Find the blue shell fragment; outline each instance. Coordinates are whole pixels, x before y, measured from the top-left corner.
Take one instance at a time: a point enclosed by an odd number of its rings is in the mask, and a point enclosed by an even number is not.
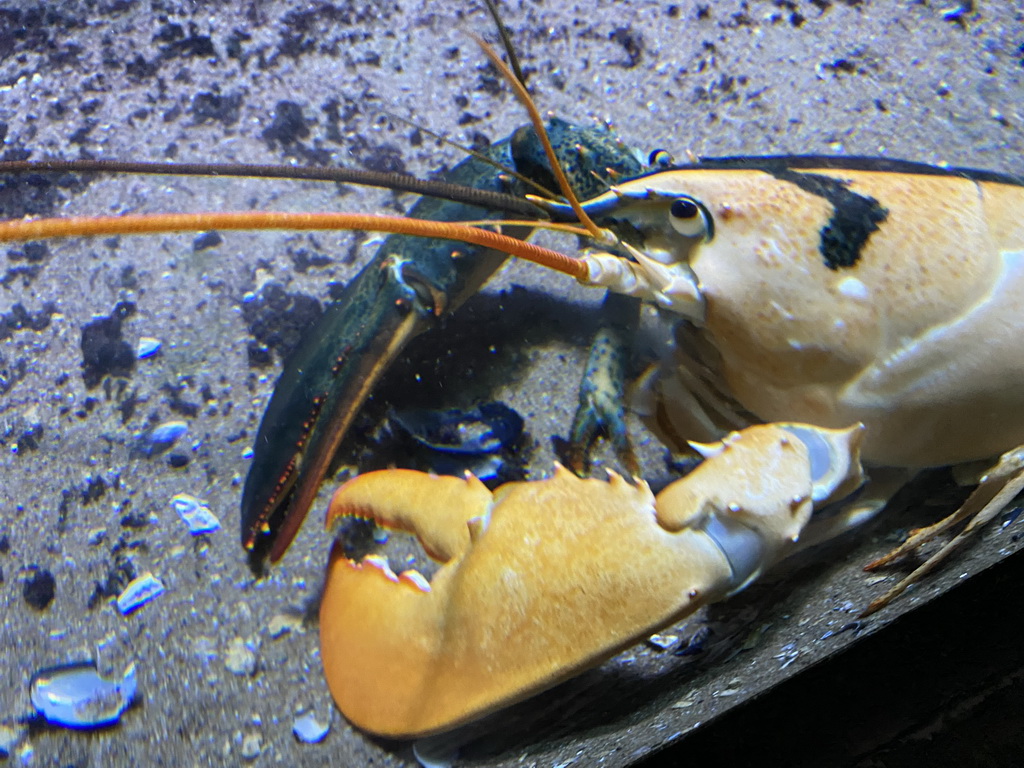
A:
[[[158,456],[170,449],[188,430],[188,425],[185,421],[176,420],[162,423],[137,435],[135,441],[135,450],[144,457],[151,458]]]
[[[136,355],[137,359],[145,359],[155,355],[161,348],[161,341],[155,338],[149,337],[142,337],[138,339],[136,350]]]
[[[171,505],[186,524],[193,535],[197,535],[212,532],[220,528],[220,521],[211,511],[205,502],[191,495],[182,493],[171,498]]]
[[[330,723],[322,723],[311,713],[307,713],[296,718],[293,723],[293,733],[300,742],[313,744],[321,742],[327,735],[330,729]]]
[[[165,591],[164,585],[155,577],[150,572],[146,572],[130,582],[116,600],[118,609],[122,615],[127,615],[161,594]]]
[[[98,673],[95,662],[88,661],[58,666],[42,670],[33,675],[30,684],[30,699],[37,712],[50,723],[71,728],[89,729],[111,725],[117,722],[124,711],[129,707],[136,695],[136,672],[134,662],[129,666],[121,679],[106,679]]]
[[[489,402],[470,409],[411,409],[391,412],[381,438],[377,457],[390,455],[387,463],[436,473],[459,476],[469,471],[488,484],[520,479],[523,472],[518,450],[524,427],[523,417],[502,402]]]

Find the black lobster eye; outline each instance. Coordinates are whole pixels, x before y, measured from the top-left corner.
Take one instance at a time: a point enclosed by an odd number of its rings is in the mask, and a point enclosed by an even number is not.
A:
[[[703,237],[710,240],[713,230],[713,225],[706,209],[693,198],[682,195],[671,201],[669,212],[669,220],[674,231],[686,237]]]
[[[696,204],[693,200],[686,198],[677,198],[672,202],[670,210],[673,217],[677,219],[689,220],[699,215],[699,211]]]

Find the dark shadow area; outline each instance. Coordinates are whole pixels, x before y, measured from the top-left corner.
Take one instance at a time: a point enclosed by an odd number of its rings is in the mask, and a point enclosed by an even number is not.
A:
[[[522,377],[522,368],[532,349],[556,339],[586,348],[603,319],[600,306],[582,307],[549,295],[517,286],[502,293],[481,293],[474,296],[436,328],[417,337],[384,376],[364,405],[356,423],[338,451],[342,460],[351,462],[355,453],[363,448],[366,436],[374,431],[391,409],[424,408],[469,408],[494,399],[497,388]],[[565,386],[576,390],[583,370],[567,364]],[[550,435],[531,435],[535,440],[547,440]],[[527,433],[531,426],[527,419]]]
[[[649,768],[682,764],[745,766],[778,766],[930,766],[1017,766],[1024,746],[1024,723],[1020,715],[1024,700],[1024,651],[1017,630],[1024,606],[1021,582],[1024,577],[1024,557],[1011,557],[915,611],[909,613],[868,638],[708,724],[638,765]]]

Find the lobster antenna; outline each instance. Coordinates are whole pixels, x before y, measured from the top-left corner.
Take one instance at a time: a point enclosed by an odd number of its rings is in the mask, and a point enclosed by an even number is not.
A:
[[[511,40],[511,37],[508,29],[501,19],[495,0],[485,0],[486,5],[496,25],[504,49],[508,58],[511,69],[514,74],[516,80],[525,87],[526,83],[525,77],[521,68],[519,59]]]
[[[540,192],[545,198],[554,199],[557,195],[538,182],[511,168],[505,166],[483,153],[454,141],[426,127],[419,125],[413,121],[398,115],[385,109],[378,110],[390,118],[403,123],[420,131],[443,143],[453,147],[480,161],[492,166],[503,173],[511,176]]]
[[[365,230],[460,241],[504,252],[583,280],[588,274],[587,263],[564,254],[489,230],[457,223],[432,221],[394,216],[329,212],[323,213],[279,212],[203,212],[193,213],[143,214],[123,216],[48,218],[0,221],[0,242],[35,240],[74,236],[90,236],[167,233],[202,230]]]
[[[385,109],[380,109],[383,114],[425,133],[437,140],[456,148],[480,161],[490,165],[532,187],[547,198],[553,199],[558,196],[538,182],[529,178],[515,170],[505,166],[484,154],[450,139]],[[492,0],[484,0],[495,24],[515,79],[525,87],[526,81],[508,29],[502,20],[496,2]]]
[[[281,165],[142,162],[98,160],[47,160],[43,161],[0,161],[0,173],[24,174],[29,173],[104,172],[117,173],[278,178],[301,180],[329,181],[379,187],[449,200],[474,206],[489,208],[528,217],[537,217],[539,208],[523,198],[503,193],[434,180],[424,180],[407,174],[338,167],[300,167]]]
[[[538,110],[526,89],[492,48],[477,35],[470,33],[473,38],[482,49],[488,58],[509,83],[517,97],[527,110],[534,128],[544,147],[549,164],[559,184],[560,189],[582,225],[586,227],[593,237],[599,240],[604,240],[602,232],[585,212],[575,195],[555,154]]]

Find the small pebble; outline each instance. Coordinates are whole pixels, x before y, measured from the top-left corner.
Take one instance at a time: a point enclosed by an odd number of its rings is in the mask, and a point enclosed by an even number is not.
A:
[[[24,728],[17,728],[7,725],[0,725],[0,759],[7,758],[12,754],[27,732]]]
[[[188,494],[178,494],[171,498],[171,506],[179,515],[186,524],[193,535],[197,535],[212,532],[220,528],[219,520],[210,510],[204,501]]]
[[[295,736],[300,742],[314,744],[323,741],[330,729],[330,723],[322,723],[311,713],[307,713],[296,718],[293,724],[293,732]]]
[[[234,674],[240,676],[251,676],[255,674],[257,663],[256,653],[241,637],[236,637],[230,641],[225,657],[225,667]]]
[[[302,617],[283,613],[278,613],[273,616],[268,623],[267,630],[271,638],[275,639],[285,634],[293,632],[300,633],[304,632]]]
[[[647,643],[658,650],[664,651],[675,645],[679,639],[677,635],[667,634],[653,634],[647,638]]]
[[[193,653],[204,662],[208,662],[216,658],[217,654],[215,640],[207,636],[199,636],[193,639]]]
[[[149,572],[147,572],[132,580],[116,600],[118,609],[122,615],[127,615],[136,610],[146,603],[162,594],[165,590],[164,585]]]
[[[106,540],[107,534],[106,528],[100,527],[90,529],[87,535],[87,543],[91,546],[97,546]]]
[[[187,466],[189,462],[189,458],[186,454],[173,453],[168,456],[168,463],[171,468],[179,469]]]
[[[150,437],[154,443],[173,443],[187,432],[188,426],[186,422],[179,420],[175,420],[162,423],[153,428],[150,432]]]
[[[262,748],[262,743],[263,739],[261,733],[248,733],[243,737],[240,749],[240,754],[243,759],[249,760],[253,760],[261,754]]]
[[[136,452],[147,458],[152,458],[160,455],[172,448],[179,438],[187,432],[188,426],[186,422],[179,420],[175,420],[162,423],[136,436]]]
[[[193,241],[193,251],[197,252],[215,247],[223,242],[223,238],[215,231],[209,231],[200,234],[195,237]]]
[[[29,566],[32,573],[25,581],[23,585],[23,596],[26,602],[33,608],[39,611],[45,610],[55,598],[55,579],[51,572],[36,566]]]

